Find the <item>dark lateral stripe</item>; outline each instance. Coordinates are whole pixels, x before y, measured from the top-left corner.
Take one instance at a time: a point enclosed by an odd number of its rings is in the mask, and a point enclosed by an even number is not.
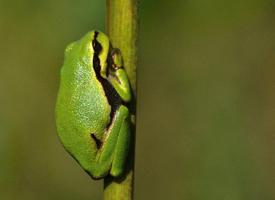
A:
[[[94,51],[98,56],[99,54],[102,50],[102,46],[101,45],[97,40],[97,39],[99,32],[95,31],[94,36],[92,43],[94,50]]]
[[[91,133],[91,138],[94,140],[97,147],[98,150],[102,145],[102,142],[98,139],[94,133]]]
[[[111,106],[111,110],[110,117],[111,118],[110,122],[107,127],[108,128],[111,124],[112,120],[114,116],[115,112],[122,103],[122,101],[120,97],[116,91],[113,87],[106,79],[102,77],[100,73],[101,69],[99,55],[101,52],[103,48],[99,42],[98,43],[97,39],[99,32],[95,31],[94,37],[92,41],[92,45],[94,49],[93,64],[94,69],[96,76],[96,77],[101,84],[104,90],[105,95],[110,106]]]

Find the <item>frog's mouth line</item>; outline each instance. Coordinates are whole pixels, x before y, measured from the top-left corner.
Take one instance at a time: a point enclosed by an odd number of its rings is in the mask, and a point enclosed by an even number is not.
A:
[[[94,50],[93,63],[94,70],[96,75],[96,77],[101,84],[104,90],[105,95],[109,104],[111,108],[110,117],[110,121],[106,128],[108,130],[112,122],[116,111],[122,103],[122,99],[121,98],[114,88],[109,82],[108,80],[102,77],[100,72],[101,70],[101,68],[99,56],[103,49],[102,45],[97,41],[97,37],[99,33],[100,32],[95,31],[94,36],[92,41],[92,45]],[[92,139],[96,142],[98,148],[100,148],[101,145],[101,141],[94,135],[96,134],[91,134]]]

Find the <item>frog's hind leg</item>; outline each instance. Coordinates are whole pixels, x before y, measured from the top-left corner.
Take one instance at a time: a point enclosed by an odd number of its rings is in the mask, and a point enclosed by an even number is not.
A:
[[[117,176],[121,173],[119,167],[123,167],[124,161],[125,163],[125,158],[121,157],[122,156],[127,157],[128,141],[129,133],[128,129],[129,123],[127,122],[129,114],[128,108],[123,105],[121,105],[113,117],[112,122],[108,130],[107,130],[103,139],[102,145],[99,149],[96,156],[94,164],[90,166],[93,169],[87,170],[93,172],[89,174],[91,174],[93,178],[97,179],[106,176],[110,170],[114,165],[114,172],[113,176]]]
[[[114,156],[110,173],[112,176],[116,177],[121,175],[125,169],[125,165],[129,150],[129,146],[131,138],[130,124],[129,113],[126,118],[124,120],[122,124],[120,129],[116,146],[114,154]]]

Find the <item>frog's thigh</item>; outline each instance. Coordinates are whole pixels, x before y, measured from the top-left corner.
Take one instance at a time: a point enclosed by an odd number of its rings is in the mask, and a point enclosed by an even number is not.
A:
[[[123,170],[125,170],[125,165],[129,149],[130,140],[131,138],[130,123],[129,114],[126,115],[124,119],[121,126],[119,133],[117,142],[114,154],[114,158],[112,163],[112,167],[110,173],[113,176],[118,176],[122,174]],[[128,113],[128,109],[126,108],[127,109],[127,113]]]
[[[119,108],[116,112],[110,127],[106,133],[105,133],[107,137],[103,143],[102,147],[98,150],[95,161],[91,166],[90,174],[95,178],[97,178],[104,177],[110,170],[114,159],[118,141],[120,137],[119,138],[120,131],[122,126],[125,126],[125,122],[124,122],[128,115],[129,115],[128,108],[122,105]]]

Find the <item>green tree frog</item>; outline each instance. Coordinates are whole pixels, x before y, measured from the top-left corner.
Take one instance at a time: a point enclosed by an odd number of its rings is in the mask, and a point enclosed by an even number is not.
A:
[[[128,153],[130,137],[130,128],[129,111],[127,105],[131,98],[131,91],[129,81],[126,72],[123,67],[123,63],[122,56],[119,49],[112,47],[108,38],[104,33],[97,31],[91,31],[78,41],[72,43],[65,49],[65,57],[63,65],[61,69],[61,77],[59,90],[56,107],[56,121],[58,134],[62,144],[65,148],[91,177],[95,179],[102,178],[109,174],[116,177],[122,174]]]

